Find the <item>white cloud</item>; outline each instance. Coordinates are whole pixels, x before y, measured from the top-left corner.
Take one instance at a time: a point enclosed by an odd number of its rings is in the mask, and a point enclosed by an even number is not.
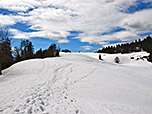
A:
[[[15,29],[12,29],[8,30],[12,33],[11,34],[15,35],[11,38],[23,39],[27,39],[30,38],[30,35],[26,34],[25,33]]]
[[[69,43],[70,41],[66,39],[62,39],[57,41],[59,42],[57,43]]]
[[[116,32],[112,34],[105,35],[95,36],[90,36],[90,37],[84,34],[84,33],[80,35],[81,39],[81,42],[89,42],[91,44],[97,44],[104,45],[109,43],[109,41],[128,41],[137,39],[141,38],[141,37],[131,32],[127,31],[119,31],[121,32]]]
[[[15,24],[15,20],[11,17],[13,16],[1,15],[0,13],[0,24],[3,26],[7,25],[11,25]]]
[[[36,6],[41,6],[41,2],[36,0],[0,0],[0,8],[9,9],[7,10],[14,11],[26,11],[30,8],[34,8]]]
[[[107,41],[128,41],[138,39],[141,37],[131,32],[127,31],[120,31],[122,32],[118,32],[108,35],[104,35],[102,38],[102,40],[106,40],[107,38]]]
[[[41,37],[53,39],[58,40],[60,40],[60,42],[64,42],[62,41],[66,42],[69,40],[66,40],[67,33],[68,35],[69,33],[55,32],[48,32],[44,31],[32,32],[23,32],[16,29],[10,29],[11,34],[15,35],[11,38],[25,39],[26,39],[34,37]]]
[[[127,29],[128,30],[138,34],[142,33],[151,32],[152,30],[152,20],[151,22],[152,16],[152,9],[146,9],[148,10],[144,10],[133,13],[135,14],[130,14],[125,18],[127,19],[124,19],[121,23],[121,25],[122,27]]]
[[[94,48],[91,46],[83,46],[81,47],[85,50],[90,50]]]
[[[122,0],[70,0],[72,1],[66,0],[11,0],[13,1],[7,0],[0,0],[0,8],[5,8],[9,10],[15,11],[26,11],[31,8],[36,8],[26,13],[24,12],[19,12],[19,16],[13,16],[9,15],[9,16],[0,15],[0,20],[3,20],[2,16],[3,17],[7,18],[9,24],[13,24],[16,22],[23,22],[31,25],[30,29],[41,30],[37,32],[26,33],[22,32],[14,33],[16,35],[13,37],[22,37],[26,38],[35,37],[41,37],[55,39],[60,41],[58,42],[69,42],[66,38],[70,35],[69,31],[80,31],[84,32],[77,37],[83,42],[88,42],[91,44],[93,43],[102,45],[108,43],[103,41],[119,40],[124,41],[133,39],[138,38],[137,34],[152,31],[151,26],[152,28],[151,19],[151,14],[152,10],[150,9],[137,12],[133,14],[127,14],[123,12],[131,5],[135,4],[136,0],[128,0],[130,1]],[[101,33],[108,32],[112,30],[112,29],[118,27],[122,27],[128,30],[124,32],[120,32],[108,35],[101,35]],[[4,21],[2,24],[7,22]],[[147,1],[149,0],[144,0]]]
[[[102,41],[98,43],[101,45],[105,45],[109,43],[110,42],[104,42]]]

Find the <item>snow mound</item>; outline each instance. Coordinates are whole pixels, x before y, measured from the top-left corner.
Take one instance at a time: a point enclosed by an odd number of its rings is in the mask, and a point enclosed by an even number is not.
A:
[[[135,52],[137,53],[133,52],[135,53],[123,54],[107,54],[101,53],[101,58],[102,56],[103,61],[114,64],[116,64],[114,60],[117,56],[118,57],[120,61],[119,65],[135,66],[140,67],[150,67],[151,65],[151,63],[146,60],[147,59],[143,57],[148,56],[149,56],[149,53],[145,52]],[[92,57],[98,59],[99,57],[99,53],[84,53],[84,54]]]
[[[0,78],[0,114],[151,114],[152,112],[152,90],[151,92],[152,84],[152,69],[151,71],[152,65],[144,59],[136,60],[139,57],[149,54],[145,52],[139,52],[141,53],[121,54],[116,54],[112,55],[108,54],[102,54],[103,61],[98,60],[98,53],[61,53],[61,57],[54,58],[38,59],[29,60],[18,63],[3,71],[3,75]],[[120,59],[120,64],[115,64],[114,59],[117,55]],[[134,59],[130,59],[130,57],[134,57]]]

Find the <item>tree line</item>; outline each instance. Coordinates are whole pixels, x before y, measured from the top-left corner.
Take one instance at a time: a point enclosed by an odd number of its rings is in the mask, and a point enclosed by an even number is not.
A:
[[[142,51],[142,50],[147,52],[150,53],[150,54],[147,59],[152,62],[152,38],[151,36],[147,36],[144,40],[140,40],[139,38],[139,40],[135,40],[134,42],[122,44],[119,44],[115,46],[111,46],[105,47],[101,49],[100,49],[96,52],[101,53],[110,53],[108,54],[122,53],[122,54],[125,53],[138,52]]]
[[[20,45],[13,48],[11,46],[11,38],[8,37],[9,31],[9,29],[0,27],[0,76],[1,74],[1,70],[2,70],[9,67],[10,66],[15,63],[18,62],[29,59],[39,58],[54,57],[59,56],[59,52],[60,50],[61,49],[57,48],[56,44],[51,44],[48,49],[43,50],[40,48],[35,54],[34,51],[34,46],[31,41],[27,40],[29,39],[23,40],[22,39]]]

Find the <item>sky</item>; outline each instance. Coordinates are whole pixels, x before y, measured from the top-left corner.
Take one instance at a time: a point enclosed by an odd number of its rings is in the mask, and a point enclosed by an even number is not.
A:
[[[85,52],[89,52],[97,50],[104,46],[111,45],[117,43],[121,43],[130,42],[147,36],[152,34],[152,0],[0,0],[0,26],[9,26],[10,36],[12,39],[12,47],[19,46],[22,39],[29,39],[34,45],[35,51],[41,48],[44,49],[48,48],[52,43],[56,43],[59,48],[63,49],[69,49],[74,52],[79,52],[77,51]]]

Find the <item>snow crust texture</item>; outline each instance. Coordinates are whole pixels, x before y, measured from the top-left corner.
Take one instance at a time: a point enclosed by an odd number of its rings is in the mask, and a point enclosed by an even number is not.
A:
[[[54,58],[38,59],[29,60],[18,63],[3,71],[3,75],[0,78],[0,114],[152,114],[152,65],[144,59],[135,60],[148,53],[142,52],[139,53],[125,54],[124,55],[118,54],[112,55],[106,54],[102,54],[103,61],[98,60],[98,54],[90,53],[83,53],[61,54],[61,57]],[[120,59],[120,64],[115,64],[114,59],[117,55]],[[130,59],[130,57],[134,57],[134,60]]]

